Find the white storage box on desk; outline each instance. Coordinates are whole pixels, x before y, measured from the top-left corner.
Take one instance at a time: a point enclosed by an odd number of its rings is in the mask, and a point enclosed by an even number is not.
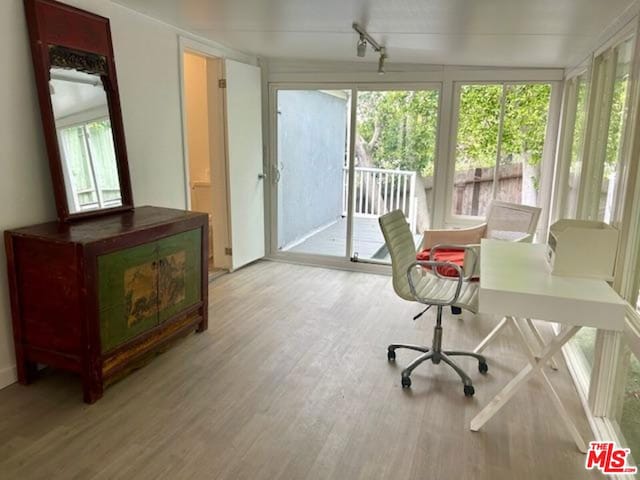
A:
[[[547,258],[555,275],[601,279],[607,281],[613,281],[619,236],[618,230],[603,222],[566,219],[562,219],[551,225],[547,243]]]

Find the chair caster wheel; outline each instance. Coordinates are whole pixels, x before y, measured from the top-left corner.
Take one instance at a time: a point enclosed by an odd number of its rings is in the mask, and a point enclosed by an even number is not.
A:
[[[480,373],[485,374],[488,372],[488,364],[485,362],[479,362],[478,367]]]
[[[410,388],[411,386],[411,379],[408,377],[404,377],[403,375],[402,380],[402,387],[405,388]]]
[[[475,391],[474,387],[471,385],[465,385],[464,388],[464,395],[467,397],[471,397],[474,395]]]
[[[395,361],[396,357],[395,351],[393,350],[388,350],[387,354],[388,360],[389,361]]]
[[[461,315],[462,313],[462,308],[453,306],[451,306],[451,313],[454,315]]]

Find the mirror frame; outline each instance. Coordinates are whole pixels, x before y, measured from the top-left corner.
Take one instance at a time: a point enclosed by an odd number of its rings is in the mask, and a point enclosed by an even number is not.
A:
[[[44,135],[48,156],[58,217],[59,221],[70,221],[109,214],[133,209],[133,200],[116,72],[110,29],[109,19],[51,0],[24,0],[32,56]],[[68,204],[61,156],[49,88],[50,68],[60,65],[52,65],[51,54],[57,55],[57,62],[65,61],[65,56],[71,62],[69,66],[79,67],[90,73],[104,72],[101,77],[106,94],[119,177],[122,205],[115,207],[71,213]]]

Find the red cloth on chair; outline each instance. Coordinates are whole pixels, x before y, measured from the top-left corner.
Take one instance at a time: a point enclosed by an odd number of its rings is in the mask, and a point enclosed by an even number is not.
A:
[[[447,262],[454,263],[462,268],[464,263],[465,251],[461,250],[438,249],[435,256],[434,261]],[[444,276],[458,278],[458,273],[454,267],[447,266],[438,268],[438,273]],[[418,253],[416,257],[418,261],[427,261],[431,260],[430,255],[430,249],[425,249]]]

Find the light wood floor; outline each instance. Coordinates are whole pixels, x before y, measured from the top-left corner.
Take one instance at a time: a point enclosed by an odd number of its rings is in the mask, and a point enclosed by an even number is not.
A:
[[[387,364],[386,345],[390,342],[430,343],[433,316],[431,312],[415,323],[410,319],[419,308],[394,296],[389,277],[262,262],[216,280],[212,285],[210,329],[204,334],[192,335],[142,369],[107,390],[103,399],[91,407],[82,403],[79,383],[70,375],[52,371],[29,387],[14,385],[0,391],[0,479],[333,479],[456,480],[461,479],[526,480],[599,478],[583,469],[584,456],[579,454],[537,381],[531,383],[478,434],[468,431],[469,420],[525,362],[525,356],[511,346],[508,333],[487,350],[491,369],[486,377],[479,374],[473,360],[462,360],[475,382],[477,396],[465,399],[458,377],[444,365],[422,365],[413,374],[413,388],[409,391],[400,388],[400,370],[415,354],[399,351],[397,365]],[[446,315],[444,346],[471,349],[494,324],[494,319],[469,316],[462,321]],[[565,365],[549,374],[588,439],[588,428]]]

